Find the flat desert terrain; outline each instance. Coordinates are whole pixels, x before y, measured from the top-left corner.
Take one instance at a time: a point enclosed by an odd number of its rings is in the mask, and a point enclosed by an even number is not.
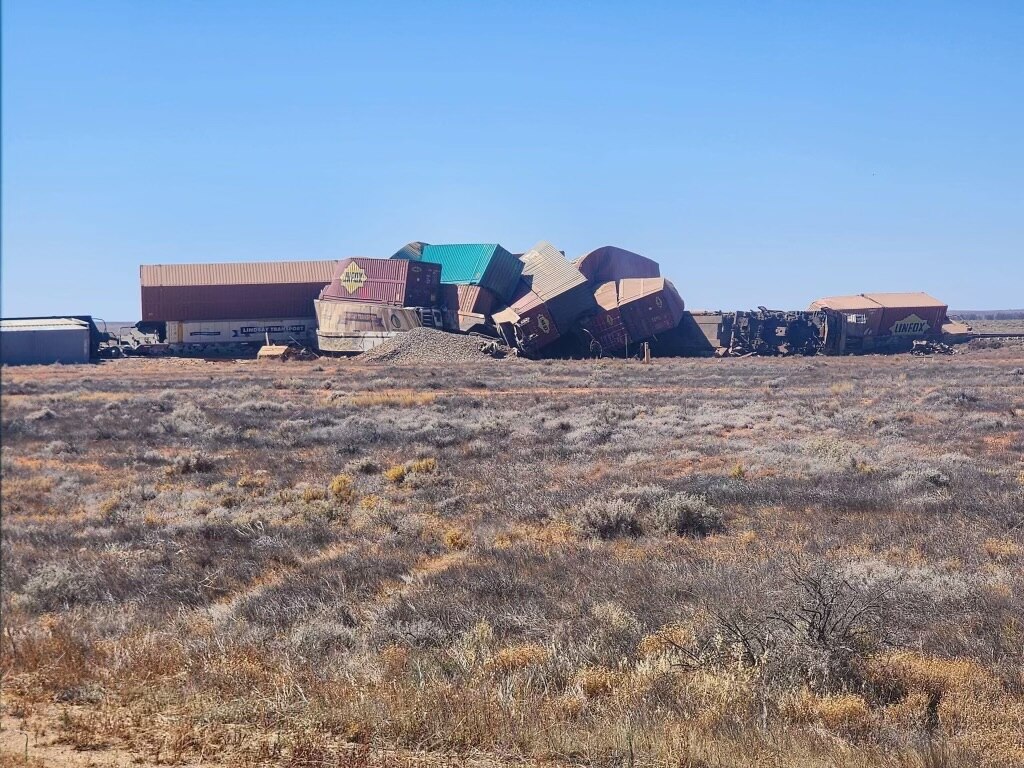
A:
[[[1024,346],[1006,345],[935,358],[894,357],[566,362],[491,361],[443,367],[400,367],[331,360],[285,363],[120,360],[91,366],[2,370],[2,637],[0,763],[7,765],[429,766],[433,765],[913,767],[1024,766]]]

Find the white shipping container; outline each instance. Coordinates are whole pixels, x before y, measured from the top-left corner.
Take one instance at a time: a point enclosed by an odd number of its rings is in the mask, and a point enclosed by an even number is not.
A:
[[[315,318],[248,319],[219,321],[170,321],[166,322],[167,344],[215,344],[264,343],[268,334],[271,342],[287,343],[293,340],[303,344],[312,343],[315,338],[316,324]]]

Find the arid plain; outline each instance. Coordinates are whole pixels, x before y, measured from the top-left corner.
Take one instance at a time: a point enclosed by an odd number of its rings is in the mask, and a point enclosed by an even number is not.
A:
[[[1024,347],[978,348],[954,356],[569,362],[496,361],[437,368],[370,366],[335,360],[284,363],[120,360],[93,366],[4,369],[2,380],[2,760],[9,765],[220,765],[357,766],[389,765],[802,766],[1008,766],[1024,764]]]

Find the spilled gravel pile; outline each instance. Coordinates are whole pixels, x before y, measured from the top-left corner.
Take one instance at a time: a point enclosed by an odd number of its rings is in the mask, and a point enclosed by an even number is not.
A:
[[[451,333],[423,327],[417,327],[408,332],[398,334],[381,345],[354,358],[360,362],[406,364],[437,364],[481,361],[515,356],[515,351],[499,342],[472,336]]]

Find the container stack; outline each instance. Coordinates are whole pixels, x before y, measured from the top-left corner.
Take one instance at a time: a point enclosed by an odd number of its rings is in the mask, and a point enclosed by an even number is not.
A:
[[[422,325],[438,325],[440,312],[436,310],[441,301],[440,266],[432,263],[407,260],[357,257],[344,259],[338,263],[329,283],[323,287],[315,305],[318,328],[317,332],[318,346],[322,351],[339,352],[359,352],[371,349],[394,335]]]

